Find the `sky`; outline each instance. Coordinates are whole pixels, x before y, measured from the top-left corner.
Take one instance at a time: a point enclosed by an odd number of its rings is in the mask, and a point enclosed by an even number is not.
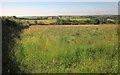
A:
[[[0,5],[0,16],[49,16],[64,15],[117,15],[118,13],[118,2],[1,2]]]
[[[0,0],[0,2],[119,2],[119,0]]]

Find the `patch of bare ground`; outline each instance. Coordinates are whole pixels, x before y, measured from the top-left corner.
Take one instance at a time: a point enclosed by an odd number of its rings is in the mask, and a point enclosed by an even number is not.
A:
[[[109,27],[118,26],[117,24],[102,24],[104,25],[101,24],[99,25],[33,25],[29,28],[36,28],[34,29],[39,28],[59,28],[72,27],[76,28],[81,27],[92,27],[105,26]]]

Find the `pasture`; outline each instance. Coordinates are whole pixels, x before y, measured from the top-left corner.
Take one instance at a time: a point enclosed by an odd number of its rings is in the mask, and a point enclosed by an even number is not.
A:
[[[13,52],[11,52],[13,59],[18,63],[19,71],[19,72],[32,73],[79,73],[116,73],[118,70],[118,42],[117,25],[96,25],[78,26],[80,25],[74,26],[75,25],[71,26],[70,25],[64,26],[57,25],[55,26],[40,26],[35,25],[37,26],[32,26],[29,28],[22,31],[24,32],[20,35],[20,39],[16,39],[16,43],[17,42],[13,49],[14,49]]]
[[[47,24],[47,25],[51,23],[56,22],[56,19],[50,19],[46,20],[22,20],[22,22],[29,22],[29,24],[35,24],[35,21],[37,21],[37,23]]]

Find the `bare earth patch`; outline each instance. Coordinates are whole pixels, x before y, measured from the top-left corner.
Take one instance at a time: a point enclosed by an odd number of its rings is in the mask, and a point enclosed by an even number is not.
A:
[[[116,24],[117,25],[113,24],[105,24],[101,25],[34,25],[30,27],[35,28],[39,28],[37,27],[44,28],[44,27],[47,28],[45,27],[52,28],[57,28],[70,27],[90,27],[103,26],[110,26],[108,27],[115,26],[119,26]]]

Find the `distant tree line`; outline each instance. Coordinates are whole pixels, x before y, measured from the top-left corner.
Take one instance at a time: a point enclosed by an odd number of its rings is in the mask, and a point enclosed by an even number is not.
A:
[[[96,24],[94,25],[101,24],[118,24],[119,23],[118,20],[114,20],[114,21],[111,19],[103,19],[99,18],[101,19],[95,18],[93,18],[89,20],[72,20],[68,19],[66,20],[57,18],[56,21],[56,22],[50,24],[64,25],[74,25],[87,24]]]
[[[45,20],[52,19],[56,19],[56,16],[44,16],[36,17],[32,16],[34,17],[22,17],[20,18],[19,16],[19,19],[24,20]]]

